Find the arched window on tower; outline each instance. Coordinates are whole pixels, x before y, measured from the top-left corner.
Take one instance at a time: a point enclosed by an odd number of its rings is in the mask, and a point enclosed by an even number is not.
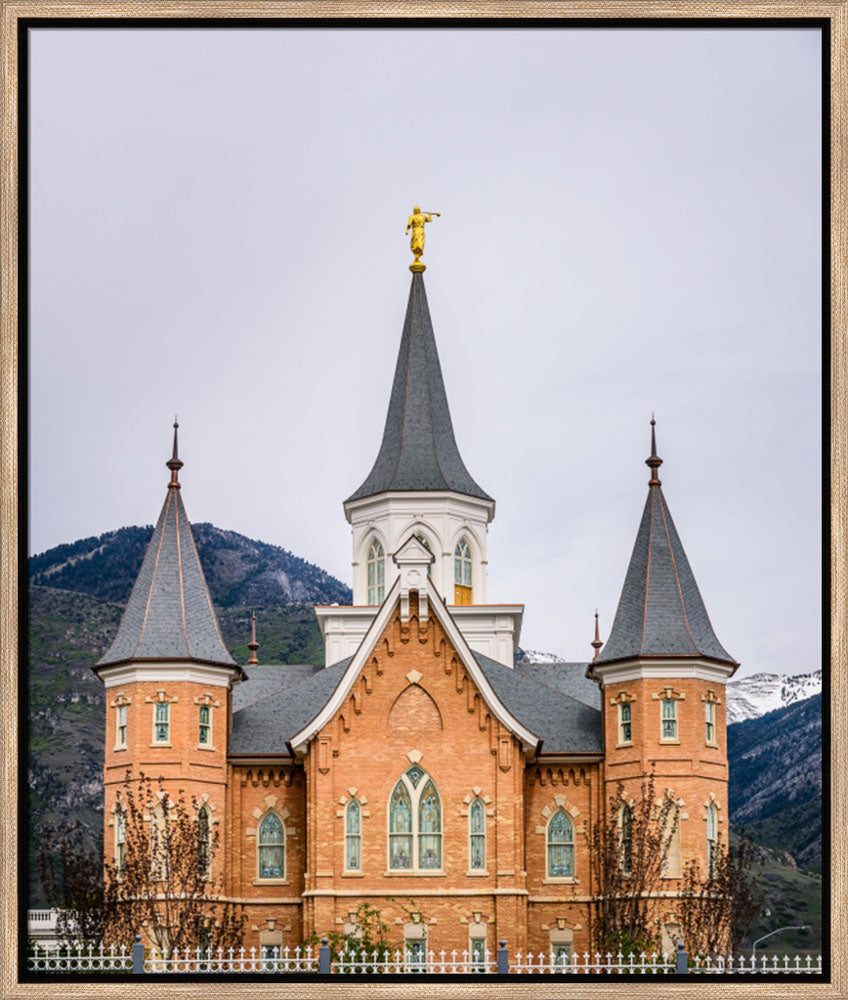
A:
[[[352,799],[347,805],[345,813],[345,871],[361,871],[361,810],[358,800]]]
[[[472,601],[472,570],[471,549],[466,539],[462,538],[458,543],[455,549],[454,557],[455,605],[470,605]]]
[[[472,801],[469,809],[470,865],[470,870],[486,870],[486,842],[485,809],[483,801],[478,797]]]
[[[198,873],[204,878],[210,878],[211,848],[211,832],[209,812],[206,806],[202,806],[198,812],[198,840],[197,849]]]
[[[115,817],[115,866],[116,872],[119,877],[123,877],[126,857],[126,837],[125,818],[123,809],[119,807],[116,812]]]
[[[707,866],[708,874],[711,879],[714,875],[717,858],[717,811],[714,803],[710,803],[707,807]]]
[[[369,605],[377,605],[383,603],[385,596],[385,556],[383,547],[379,541],[375,539],[369,547],[367,559],[367,599]]]
[[[632,873],[633,857],[632,809],[628,804],[624,803],[621,807],[619,818],[620,856],[620,863],[622,872],[628,875]]]
[[[547,874],[549,878],[565,878],[574,876],[574,842],[573,825],[571,819],[562,809],[558,809],[549,820],[547,830]]]
[[[259,825],[257,842],[258,846],[258,879],[283,879],[285,875],[285,835],[282,821],[276,813],[268,812]]]
[[[413,765],[398,780],[389,799],[389,870],[425,871],[442,870],[442,827],[441,802],[435,784],[418,765]]]

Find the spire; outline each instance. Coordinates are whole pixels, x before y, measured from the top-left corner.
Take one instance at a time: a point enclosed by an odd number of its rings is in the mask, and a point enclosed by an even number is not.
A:
[[[254,610],[251,619],[251,641],[247,644],[251,654],[247,664],[249,665],[259,664],[256,655],[259,645],[256,639],[256,615]]]
[[[480,488],[468,472],[460,456],[454,435],[422,274],[413,273],[408,304],[383,437],[378,456],[365,482],[348,498],[348,502],[390,491],[450,491],[492,501],[491,497]]]
[[[656,471],[663,460],[657,457],[652,417],[652,453],[647,462],[652,471],[648,494],[612,628],[603,649],[594,662],[599,664],[636,657],[687,657],[711,659],[735,665],[735,661],[720,644],[714,632],[688,560],[668,508]]]
[[[175,419],[173,455],[167,464],[172,474],[164,503],[114,640],[97,667],[138,660],[193,661],[231,667],[237,666],[223,643],[215,613],[182,499],[177,474],[183,463],[177,457],[177,423]]]
[[[658,476],[658,469],[663,464],[663,460],[657,456],[656,446],[655,427],[656,421],[652,412],[651,425],[651,455],[646,459],[646,463],[651,470],[651,478],[648,485],[660,487],[661,481]]]
[[[178,458],[178,432],[179,424],[175,414],[172,458],[166,463],[166,467],[171,470],[171,479],[168,485],[168,489],[180,489],[180,484],[178,478],[178,471],[182,468],[184,463]]]
[[[597,659],[603,644],[599,637],[599,619],[598,610],[595,609],[594,617],[595,619],[595,628],[594,639],[591,644],[595,651],[594,653],[593,660]]]

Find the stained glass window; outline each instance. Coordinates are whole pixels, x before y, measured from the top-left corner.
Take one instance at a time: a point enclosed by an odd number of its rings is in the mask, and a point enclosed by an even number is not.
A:
[[[483,870],[486,866],[485,821],[485,806],[481,799],[475,798],[471,804],[469,811],[470,848],[470,869],[475,870]]]
[[[717,835],[716,831],[717,821],[717,813],[715,805],[711,803],[707,808],[707,865],[709,876],[713,876],[717,857]]]
[[[390,869],[412,869],[412,807],[409,793],[403,781],[398,781],[392,794],[390,802]]]
[[[211,833],[209,819],[209,814],[207,809],[204,805],[199,811],[198,816],[198,870],[201,875],[206,876],[209,870],[209,866],[211,858]]]
[[[441,812],[438,794],[432,781],[428,781],[421,794],[418,813],[419,825],[418,852],[418,862],[420,868],[441,869]]]
[[[154,742],[169,742],[169,713],[170,705],[167,703],[157,702],[154,707]]]
[[[406,773],[412,784],[413,788],[417,787],[425,772],[420,767],[414,766],[409,768]]]
[[[385,597],[385,566],[384,549],[379,541],[374,540],[369,548],[367,560],[367,575],[368,605],[382,604]]]
[[[345,839],[346,843],[345,858],[345,866],[348,871],[357,871],[361,869],[361,812],[359,803],[354,799],[349,802],[346,811]]]
[[[623,872],[629,874],[632,870],[632,813],[630,807],[626,804],[621,806],[620,821],[620,828],[621,868]]]
[[[285,847],[283,823],[276,813],[268,812],[259,826],[258,844],[259,856],[259,878],[284,878]]]
[[[662,739],[677,739],[677,701],[670,699],[662,699]]]
[[[549,820],[547,837],[548,845],[548,877],[573,877],[574,871],[574,857],[573,826],[570,819],[563,810],[559,808]]]

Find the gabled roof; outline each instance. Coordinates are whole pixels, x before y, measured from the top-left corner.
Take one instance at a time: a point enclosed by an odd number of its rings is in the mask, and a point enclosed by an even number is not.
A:
[[[162,509],[113,643],[96,665],[98,667],[139,660],[191,661],[239,668],[225,647],[182,500],[177,473],[182,464],[177,456],[175,423],[174,453],[167,465],[172,471],[172,477]]]
[[[382,442],[378,456],[366,480],[345,503],[386,492],[399,491],[450,491],[494,502],[491,497],[480,488],[468,472],[460,456],[454,434],[431,321],[422,274],[414,272]]]
[[[688,560],[667,506],[657,472],[662,460],[658,458],[652,429],[652,454],[647,463],[652,470],[649,491],[611,632],[600,654],[589,667],[640,656],[663,657],[700,657],[736,665],[735,661],[720,644],[714,632]]]
[[[538,747],[539,739],[534,730],[514,716],[506,704],[501,701],[458,628],[430,579],[425,577],[424,583],[430,615],[437,619],[488,708],[501,724],[518,738],[526,752]],[[401,576],[394,581],[385,600],[327,702],[316,716],[312,718],[288,740],[295,752],[301,752],[340,707],[356,680],[362,668],[381,637],[401,599]]]

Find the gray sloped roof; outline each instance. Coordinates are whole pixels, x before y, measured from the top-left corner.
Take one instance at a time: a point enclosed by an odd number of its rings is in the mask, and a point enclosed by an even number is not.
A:
[[[214,610],[183,504],[179,484],[169,487],[167,495],[113,643],[96,666],[103,666],[133,660],[158,659],[198,661],[229,666],[237,665],[223,644]]]
[[[715,635],[685,552],[672,519],[659,483],[655,482],[650,487],[610,635],[594,664],[641,656],[705,657],[735,665],[735,661],[722,646]]]
[[[253,669],[247,680],[234,688],[234,707],[229,752],[234,755],[265,754],[288,754],[287,740],[293,736],[317,715],[331,697],[353,657],[349,657],[327,668],[320,668],[292,684],[273,689],[273,681],[260,680],[261,672],[272,668]],[[252,701],[250,684],[260,682],[253,692],[260,695],[258,699]],[[244,706],[236,709],[236,691]],[[268,693],[261,695],[262,683]],[[280,675],[284,671],[290,668],[280,667]]]
[[[532,678],[476,652],[474,656],[498,697],[515,717],[543,741],[541,753],[603,753],[601,711]]]
[[[540,684],[549,686],[595,709],[600,709],[601,705],[600,689],[597,682],[586,677],[587,662],[574,663],[566,662],[557,663],[524,663],[516,666],[516,670]]]
[[[381,447],[373,468],[362,485],[348,498],[347,502],[389,491],[451,491],[488,500],[493,499],[476,484],[464,465],[455,440],[422,274],[413,273],[406,315]]]
[[[232,696],[233,712],[238,711],[284,689],[296,684],[324,669],[316,665],[293,664],[291,665],[257,665],[247,666],[243,681],[234,686]]]

